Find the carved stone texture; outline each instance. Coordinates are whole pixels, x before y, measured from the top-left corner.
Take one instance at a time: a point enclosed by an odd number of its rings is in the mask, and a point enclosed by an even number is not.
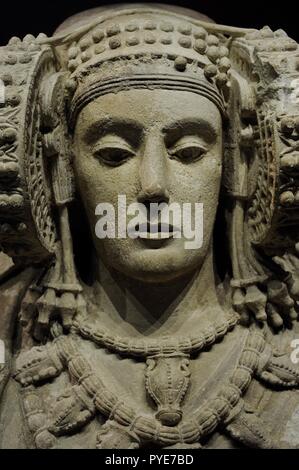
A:
[[[299,86],[298,45],[282,30],[238,28],[217,24],[196,12],[166,5],[137,4],[98,8],[67,19],[50,39],[46,35],[14,37],[0,49],[0,244],[1,248],[0,306],[0,339],[5,350],[4,364],[0,364],[0,448],[168,448],[299,448],[298,412],[299,408],[298,323],[299,271]],[[179,219],[164,221],[161,214],[155,220],[151,214],[152,203],[181,209],[203,203],[203,239],[190,249],[190,232],[195,239],[200,233],[196,211],[187,213],[188,229],[177,236]],[[128,204],[143,205],[142,219],[132,222],[134,212],[119,204],[120,198]],[[103,228],[113,236],[99,237],[97,227],[103,206],[108,214]],[[115,214],[116,226],[110,226]]]

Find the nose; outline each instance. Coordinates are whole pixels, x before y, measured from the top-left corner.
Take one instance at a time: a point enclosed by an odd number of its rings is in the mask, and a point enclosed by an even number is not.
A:
[[[167,157],[164,142],[155,136],[149,136],[145,144],[144,152],[141,159],[140,170],[141,189],[138,198],[138,202],[145,204],[152,202],[163,203],[161,202],[169,203],[169,193],[167,188],[168,184],[167,179]]]

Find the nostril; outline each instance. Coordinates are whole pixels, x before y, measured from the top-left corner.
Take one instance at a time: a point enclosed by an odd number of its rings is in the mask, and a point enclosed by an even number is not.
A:
[[[169,201],[169,193],[167,189],[159,185],[155,185],[144,188],[139,194],[138,197],[138,202],[144,203],[144,204],[152,202],[159,203],[165,202],[168,203]]]

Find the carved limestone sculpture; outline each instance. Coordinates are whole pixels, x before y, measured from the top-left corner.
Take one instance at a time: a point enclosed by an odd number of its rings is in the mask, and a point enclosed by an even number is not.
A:
[[[282,30],[249,30],[219,25],[191,11],[169,6],[138,4],[96,9],[65,22],[52,37],[27,35],[23,40],[13,36],[7,45],[0,48],[0,85],[3,92],[0,110],[0,249],[13,260],[0,279],[0,338],[5,346],[5,362],[0,368],[0,448],[241,448],[299,448],[299,367],[294,348],[299,337],[298,313],[299,287],[299,45]],[[163,237],[149,237],[151,221],[146,218],[138,237],[119,236],[99,238],[95,229],[98,219],[97,205],[104,202],[116,207],[121,194],[128,204],[141,203],[148,211],[151,204],[203,204],[203,238],[200,246],[186,250],[187,237],[176,238],[174,225],[164,227],[160,220],[155,227]]]

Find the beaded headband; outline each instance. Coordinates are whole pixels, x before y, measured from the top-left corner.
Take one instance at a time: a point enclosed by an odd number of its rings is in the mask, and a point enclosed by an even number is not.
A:
[[[86,31],[72,36],[68,46],[66,68],[72,73],[67,85],[73,94],[70,107],[70,118],[72,126],[82,107],[100,95],[130,88],[144,88],[148,87],[184,90],[196,93],[206,97],[212,101],[224,116],[226,99],[229,87],[230,63],[228,57],[227,38],[221,33],[209,34],[204,27],[172,13],[168,12],[164,20],[161,11],[146,13],[135,11],[134,15],[125,13],[117,17],[117,24],[114,15],[99,21]]]

